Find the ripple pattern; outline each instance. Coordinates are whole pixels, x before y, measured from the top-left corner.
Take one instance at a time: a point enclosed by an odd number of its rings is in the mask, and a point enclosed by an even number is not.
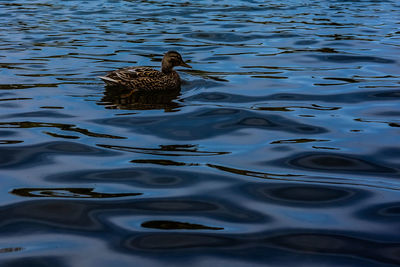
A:
[[[399,140],[400,52],[399,24],[400,4],[394,0],[268,1],[255,0],[189,1],[110,0],[84,1],[10,0],[0,2],[0,186],[0,266],[7,266],[208,266],[398,266],[400,262]],[[182,91],[157,94],[136,94],[129,98],[121,97],[121,92],[106,88],[98,77],[111,70],[132,65],[159,67],[164,51],[178,50],[193,69],[178,69],[182,79]]]

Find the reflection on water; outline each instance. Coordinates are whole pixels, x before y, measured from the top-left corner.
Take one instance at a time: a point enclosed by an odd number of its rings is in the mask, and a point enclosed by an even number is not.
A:
[[[145,228],[152,228],[166,230],[180,229],[197,230],[222,230],[223,228],[216,227],[212,227],[195,224],[186,223],[169,221],[150,221],[148,222],[143,222],[141,226]]]
[[[11,191],[11,193],[19,196],[30,197],[58,197],[69,198],[67,197],[76,198],[107,198],[120,197],[141,195],[143,193],[119,193],[115,194],[105,193],[101,193],[93,192],[94,188],[18,188],[20,189],[15,189]]]
[[[394,266],[400,263],[399,146],[400,47],[397,15],[400,7],[396,1],[232,1],[77,1],[12,0],[0,2],[0,115],[0,166],[1,170],[0,241],[1,266],[12,266],[154,266],[267,266]],[[97,77],[115,69],[131,65],[159,67],[163,54],[169,50],[177,50],[194,68],[189,70],[178,69],[182,79],[181,91],[158,94],[139,94],[123,97],[126,92],[106,87]]]
[[[127,92],[110,87],[105,88],[104,96],[99,104],[104,106],[109,109],[117,109],[140,110],[153,110],[151,109],[162,110],[162,109],[166,112],[170,112],[177,111],[178,108],[182,106],[177,102],[173,102],[179,97],[180,91],[165,92],[151,93],[144,93],[138,92],[134,94],[127,96]]]

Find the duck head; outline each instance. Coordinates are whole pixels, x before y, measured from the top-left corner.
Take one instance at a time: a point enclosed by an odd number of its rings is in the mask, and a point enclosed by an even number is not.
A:
[[[181,66],[191,68],[191,66],[185,63],[179,53],[175,51],[170,51],[166,53],[165,54],[162,60],[162,72],[165,73],[170,73],[173,69],[173,67],[177,66]]]

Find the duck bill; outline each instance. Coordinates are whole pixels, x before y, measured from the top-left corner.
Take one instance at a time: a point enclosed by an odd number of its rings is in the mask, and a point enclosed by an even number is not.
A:
[[[184,62],[181,62],[180,66],[186,67],[189,68],[193,68],[191,66]]]

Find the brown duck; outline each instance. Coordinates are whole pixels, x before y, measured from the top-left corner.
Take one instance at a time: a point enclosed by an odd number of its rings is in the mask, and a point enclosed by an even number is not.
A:
[[[122,88],[131,90],[130,95],[135,92],[151,92],[175,90],[180,89],[181,80],[177,72],[172,69],[176,66],[182,66],[190,68],[192,67],[185,63],[179,53],[175,51],[168,51],[163,57],[162,61],[161,72],[148,67],[127,67],[110,72],[105,76],[99,77],[109,86]]]

